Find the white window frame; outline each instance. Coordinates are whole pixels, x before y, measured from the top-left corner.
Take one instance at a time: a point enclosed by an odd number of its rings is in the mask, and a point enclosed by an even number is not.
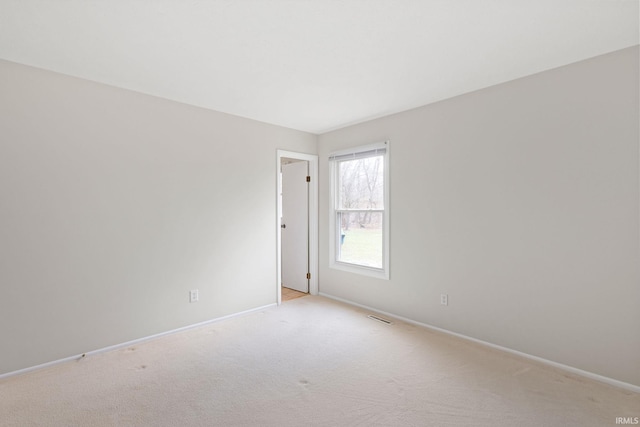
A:
[[[387,280],[390,278],[389,245],[390,238],[389,234],[390,212],[390,171],[389,167],[390,149],[389,140],[381,142],[333,152],[329,156],[330,180],[330,204],[329,223],[330,227],[329,246],[329,254],[330,268]],[[339,196],[337,186],[339,181],[338,176],[337,158],[341,160],[347,160],[349,155],[354,158],[367,152],[383,152],[384,176],[383,190],[384,194],[383,199],[384,203],[383,216],[382,268],[369,267],[337,260],[339,252],[340,230],[337,225],[338,201]]]

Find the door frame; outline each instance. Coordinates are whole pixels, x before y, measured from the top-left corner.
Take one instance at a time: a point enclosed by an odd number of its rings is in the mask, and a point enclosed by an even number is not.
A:
[[[319,291],[318,280],[318,176],[318,156],[316,155],[302,153],[283,150],[278,149],[276,159],[276,206],[277,264],[276,293],[278,306],[282,303],[281,287],[282,277],[282,268],[281,259],[282,255],[281,236],[281,206],[279,202],[281,185],[281,174],[282,158],[290,158],[300,160],[307,161],[309,166],[309,176],[312,178],[309,186],[308,208],[309,216],[308,228],[309,226],[309,272],[311,276],[309,283],[309,293],[312,295],[318,295]]]

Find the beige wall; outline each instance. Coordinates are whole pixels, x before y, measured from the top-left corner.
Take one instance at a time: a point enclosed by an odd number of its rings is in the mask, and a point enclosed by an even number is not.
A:
[[[391,281],[383,281],[328,268],[328,177],[324,173],[320,185],[320,288],[321,292],[614,379],[640,386],[640,317],[638,51],[635,47],[319,136],[320,171],[327,170],[327,155],[335,150],[387,139],[391,140]],[[438,305],[441,292],[449,294],[449,306]]]
[[[317,136],[185,105],[2,61],[0,65],[0,374],[276,302],[276,148],[315,154]],[[198,303],[188,304],[188,290],[198,288],[201,296]]]

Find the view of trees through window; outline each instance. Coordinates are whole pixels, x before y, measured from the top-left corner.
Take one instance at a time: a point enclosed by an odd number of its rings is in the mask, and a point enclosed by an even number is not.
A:
[[[384,190],[384,159],[382,155],[358,159],[339,161],[338,166],[338,179],[337,222],[340,226],[338,261],[345,262],[382,269],[383,263],[383,240]]]

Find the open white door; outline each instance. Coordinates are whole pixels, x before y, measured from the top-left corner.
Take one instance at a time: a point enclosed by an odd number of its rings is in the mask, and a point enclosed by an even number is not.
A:
[[[282,212],[281,235],[281,258],[282,286],[302,292],[309,293],[309,200],[308,165],[308,161],[296,161],[291,163],[282,164]]]
[[[308,165],[308,170],[311,181],[308,185],[308,201],[307,208],[309,225],[308,226],[308,249],[307,253],[308,261],[308,271],[311,277],[308,281],[308,292],[312,295],[319,295],[318,268],[318,155],[308,154],[283,150],[277,150],[276,161],[277,183],[274,194],[277,199],[277,214],[274,225],[277,231],[276,255],[277,259],[277,271],[275,285],[278,306],[282,301],[282,292],[283,274],[282,270],[283,258],[283,252],[282,243],[283,235],[281,226],[283,214],[282,199],[282,166],[293,160],[302,161]]]

